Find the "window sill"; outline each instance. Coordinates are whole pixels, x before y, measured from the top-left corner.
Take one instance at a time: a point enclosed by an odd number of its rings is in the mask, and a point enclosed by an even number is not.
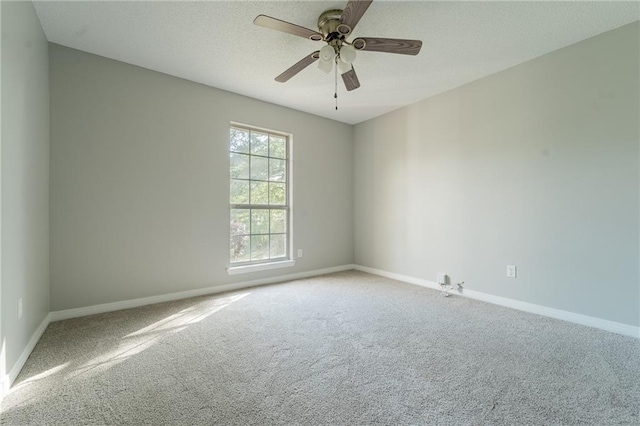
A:
[[[277,262],[260,264],[241,266],[227,268],[227,273],[230,275],[234,275],[255,272],[268,270],[289,267],[293,267],[297,261],[293,260],[286,260]]]

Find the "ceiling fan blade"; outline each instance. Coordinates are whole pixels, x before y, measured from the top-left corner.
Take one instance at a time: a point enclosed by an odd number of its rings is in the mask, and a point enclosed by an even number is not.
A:
[[[399,54],[416,55],[420,52],[422,45],[422,41],[418,40],[397,39],[381,38],[362,37],[354,40],[352,44],[358,50],[383,52]]]
[[[275,78],[276,81],[283,83],[287,81],[305,68],[313,63],[319,59],[319,50],[309,55],[304,58],[295,64]]]
[[[294,24],[271,17],[264,15],[259,15],[254,20],[254,24],[267,28],[287,33],[317,41],[324,39],[322,34],[307,28]]]
[[[347,91],[351,91],[356,89],[360,87],[360,83],[356,74],[355,70],[352,65],[352,69],[347,72],[342,74],[342,78],[344,83],[347,90]]]
[[[349,0],[341,16],[340,20],[341,24],[344,24],[349,26],[351,30],[349,33],[352,32],[355,27],[368,8],[372,2],[372,0]],[[344,31],[343,34],[347,34]]]

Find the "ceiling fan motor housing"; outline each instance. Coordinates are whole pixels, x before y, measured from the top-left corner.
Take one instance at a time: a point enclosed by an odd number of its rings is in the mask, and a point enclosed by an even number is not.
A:
[[[325,11],[321,14],[318,20],[318,27],[321,33],[324,35],[325,41],[330,41],[334,39],[338,39],[343,40],[345,36],[351,33],[352,29],[348,25],[341,23],[340,19],[344,11],[340,9],[333,9]]]

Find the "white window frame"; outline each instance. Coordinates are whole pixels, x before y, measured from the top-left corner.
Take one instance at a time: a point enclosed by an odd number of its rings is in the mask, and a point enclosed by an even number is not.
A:
[[[231,122],[229,126],[229,131],[234,128],[251,132],[252,131],[285,137],[286,143],[286,185],[285,189],[286,193],[286,201],[283,209],[286,213],[286,246],[285,250],[286,256],[275,259],[266,259],[231,263],[231,227],[229,227],[229,267],[227,269],[227,274],[232,275],[262,271],[280,268],[291,267],[296,263],[293,256],[293,226],[292,213],[293,209],[292,204],[292,145],[293,135],[289,133],[235,122]],[[231,213],[233,209],[241,208],[244,209],[255,207],[265,209],[273,209],[274,206],[267,204],[263,205],[241,204],[232,204],[229,192],[229,226],[231,225]],[[228,148],[227,152],[231,154],[230,140],[228,140]],[[231,186],[231,177],[229,177],[229,189]],[[229,162],[229,170],[231,166]]]

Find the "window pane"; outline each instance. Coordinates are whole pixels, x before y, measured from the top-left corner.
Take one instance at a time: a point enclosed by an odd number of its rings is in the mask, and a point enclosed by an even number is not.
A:
[[[237,236],[231,236],[231,262],[237,262],[248,261],[250,260],[249,241],[249,236]]]
[[[250,156],[244,154],[230,153],[230,170],[231,178],[249,179],[249,160]]]
[[[249,199],[249,181],[244,181],[232,179],[230,189],[230,199],[231,203],[236,204],[248,204],[250,200]]]
[[[269,192],[268,182],[251,182],[251,195],[250,204],[268,204],[269,196],[268,192]]]
[[[270,233],[286,233],[286,211],[278,209],[271,209],[270,212]]]
[[[269,210],[263,209],[251,209],[251,234],[269,234]]]
[[[286,200],[285,193],[285,183],[269,183],[269,204],[274,205],[284,205]]]
[[[249,132],[247,131],[232,128],[230,131],[230,151],[244,153],[249,153]]]
[[[286,181],[286,161],[278,159],[269,159],[269,181]]]
[[[246,235],[250,233],[249,209],[231,209],[231,235]]]
[[[267,156],[268,154],[268,135],[263,133],[251,132],[251,154]]]
[[[288,191],[288,137],[271,134],[267,131],[251,130],[230,127],[229,152],[230,172],[230,258],[232,263],[263,263],[275,259],[288,258]]]
[[[268,171],[269,159],[267,158],[252,156],[251,161],[251,179],[256,180],[268,180]]]
[[[284,137],[271,135],[269,147],[269,156],[279,158],[286,158],[286,141]]]
[[[269,259],[269,235],[261,235],[255,236],[251,235],[251,260]]]
[[[285,235],[270,235],[270,257],[272,258],[285,257]]]

